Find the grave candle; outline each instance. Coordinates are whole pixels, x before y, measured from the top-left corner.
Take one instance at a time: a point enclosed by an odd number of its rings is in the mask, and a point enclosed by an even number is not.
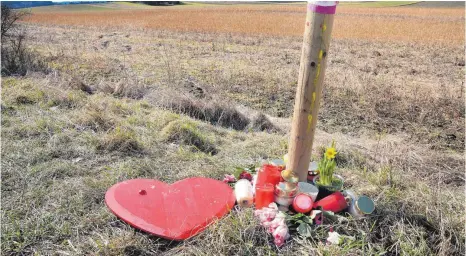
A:
[[[255,203],[256,209],[262,209],[263,207],[267,207],[270,203],[274,202],[274,188],[273,184],[269,183],[268,183],[256,186],[255,193]]]
[[[270,183],[274,185],[278,184],[281,180],[281,169],[280,167],[268,164],[264,164],[260,170],[259,170],[257,179],[256,186],[265,184]]]
[[[293,201],[293,207],[295,210],[296,211],[300,213],[306,213],[311,211],[313,204],[312,198],[309,195],[305,194],[300,194],[296,196]]]
[[[316,209],[321,206],[323,210],[327,211],[331,211],[335,213],[339,212],[347,208],[348,206],[345,196],[340,192],[338,191],[318,201],[314,204],[314,208]]]
[[[253,191],[251,183],[247,180],[246,179],[242,179],[237,182],[236,182],[234,191],[236,199],[237,202],[240,207],[247,207],[252,206],[254,197],[253,196]]]

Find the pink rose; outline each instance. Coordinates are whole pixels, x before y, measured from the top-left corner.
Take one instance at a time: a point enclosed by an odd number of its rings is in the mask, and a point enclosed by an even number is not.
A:
[[[278,212],[280,213],[277,213],[273,221],[271,222],[274,224],[272,224],[275,228],[279,226],[280,225],[285,225],[285,221],[286,215],[282,212]]]
[[[258,217],[262,225],[265,222],[269,222],[273,220],[275,217],[277,213],[277,211],[273,209],[265,207],[263,208],[255,211],[254,214],[257,218]]]
[[[289,231],[287,226],[284,224],[282,225],[278,226],[273,233],[274,241],[275,245],[279,247],[283,245],[285,240],[289,238]]]
[[[276,203],[274,202],[273,202],[269,204],[268,208],[269,208],[277,212],[278,212],[278,207]]]
[[[275,233],[278,228],[283,226],[286,227],[287,227],[285,221],[285,215],[281,212],[277,214],[275,218],[271,223],[269,228],[271,233]]]
[[[286,242],[284,241],[290,237],[288,228],[285,221],[286,216],[283,212],[279,212],[276,203],[272,203],[268,206],[254,212],[255,217],[258,217],[260,221],[262,226],[266,228],[268,233],[272,233],[274,240],[274,244],[278,247],[280,247]]]
[[[224,179],[223,180],[224,183],[231,183],[236,181],[235,177],[233,176],[235,175],[228,175],[226,174]]]
[[[266,221],[270,222],[271,221],[275,218],[276,214],[275,212],[271,211],[265,211],[261,216],[261,222],[265,222]]]
[[[285,225],[284,220],[283,220],[280,218],[277,217],[271,222],[270,227],[271,228],[274,230],[280,226]]]
[[[283,246],[284,242],[284,239],[279,238],[275,238],[274,240],[274,244],[278,247],[279,247]]]

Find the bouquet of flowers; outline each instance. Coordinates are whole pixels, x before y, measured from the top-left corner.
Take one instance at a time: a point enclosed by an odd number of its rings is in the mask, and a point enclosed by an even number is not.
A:
[[[331,147],[327,148],[322,159],[320,160],[318,164],[319,176],[319,184],[326,186],[330,186],[332,185],[334,181],[333,176],[334,171],[336,167],[335,157],[337,153],[336,149],[335,148],[335,141],[333,141]]]

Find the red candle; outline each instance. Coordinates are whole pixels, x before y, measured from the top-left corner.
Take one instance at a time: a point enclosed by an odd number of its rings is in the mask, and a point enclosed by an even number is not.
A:
[[[298,194],[293,201],[293,207],[297,212],[302,213],[306,213],[311,211],[313,204],[312,198],[309,196],[305,194]]]
[[[255,192],[255,203],[256,209],[260,209],[264,207],[267,207],[270,203],[274,202],[274,185],[270,183],[265,183],[267,184],[256,185]]]
[[[318,201],[314,204],[314,208],[322,207],[323,210],[327,211],[331,211],[336,213],[341,211],[347,208],[349,206],[348,205],[344,196],[341,192],[338,191]]]
[[[264,164],[260,169],[258,173],[257,181],[256,182],[256,186],[258,185],[262,185],[267,183],[271,183],[274,186],[280,182],[282,178],[281,177],[281,169],[280,167],[268,164]]]

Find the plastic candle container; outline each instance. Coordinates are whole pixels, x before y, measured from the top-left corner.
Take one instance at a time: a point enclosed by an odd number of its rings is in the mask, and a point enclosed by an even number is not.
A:
[[[259,170],[257,179],[256,183],[256,187],[265,184],[270,183],[275,186],[277,184],[281,181],[281,169],[280,167],[268,164],[264,164]]]
[[[259,185],[255,187],[255,203],[256,209],[262,209],[263,207],[267,207],[270,203],[274,202],[274,188],[273,184],[269,183]]]
[[[296,196],[293,201],[293,207],[295,210],[296,211],[300,213],[306,213],[311,211],[313,204],[312,198],[309,195],[305,194],[300,194]]]
[[[345,197],[341,192],[338,191],[318,201],[314,204],[314,208],[322,207],[323,210],[327,211],[331,211],[335,213],[339,212],[347,208],[348,204]]]

